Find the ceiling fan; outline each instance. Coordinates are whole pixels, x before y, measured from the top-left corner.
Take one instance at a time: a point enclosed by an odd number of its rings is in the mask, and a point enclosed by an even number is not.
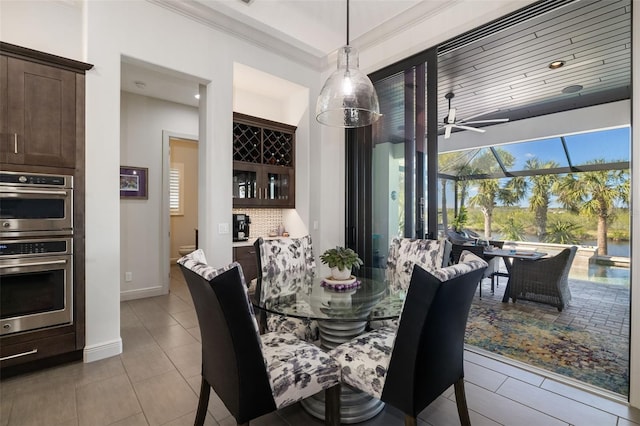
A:
[[[485,115],[485,113],[464,119],[456,120],[456,109],[451,107],[451,100],[454,96],[454,92],[450,92],[445,95],[445,97],[448,101],[449,110],[447,115],[444,119],[444,124],[440,126],[445,129],[445,139],[449,139],[453,128],[464,130],[468,130],[484,134],[485,130],[470,126],[468,124],[493,123],[497,123],[510,121],[508,118],[503,118],[483,120],[468,121],[477,116]]]

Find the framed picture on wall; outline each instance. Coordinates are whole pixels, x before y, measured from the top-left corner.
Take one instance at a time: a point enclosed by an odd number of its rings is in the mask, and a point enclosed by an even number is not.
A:
[[[148,168],[121,166],[120,169],[120,198],[143,199],[148,199]]]

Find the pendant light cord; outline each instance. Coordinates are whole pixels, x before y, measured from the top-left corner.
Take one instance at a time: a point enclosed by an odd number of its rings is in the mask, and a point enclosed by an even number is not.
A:
[[[346,5],[347,3],[346,20],[346,44],[348,47],[349,43],[349,0],[347,0]]]

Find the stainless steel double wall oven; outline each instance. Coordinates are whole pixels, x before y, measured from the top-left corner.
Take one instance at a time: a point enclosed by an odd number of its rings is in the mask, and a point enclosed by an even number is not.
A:
[[[66,175],[53,175],[34,173],[0,172],[0,335],[4,335],[73,323],[73,177]]]

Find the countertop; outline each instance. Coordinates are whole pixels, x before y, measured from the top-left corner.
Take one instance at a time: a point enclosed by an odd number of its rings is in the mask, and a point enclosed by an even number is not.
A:
[[[257,240],[257,236],[256,238],[250,238],[246,241],[233,242],[231,247],[242,247],[253,246],[254,242]],[[283,238],[288,238],[286,237],[276,236],[274,237],[261,237],[265,240],[271,240]]]

